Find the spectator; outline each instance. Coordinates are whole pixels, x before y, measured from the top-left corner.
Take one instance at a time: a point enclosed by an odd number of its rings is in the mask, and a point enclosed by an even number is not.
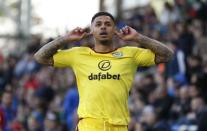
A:
[[[6,122],[5,130],[7,131],[7,130],[9,131],[10,129],[11,124],[15,118],[16,116],[16,110],[13,106],[13,93],[10,91],[4,91],[3,95],[2,96],[2,100],[1,107],[3,110],[4,115],[5,113],[5,121],[6,119],[5,124]]]
[[[43,127],[44,118],[43,114],[39,113],[41,112],[33,111],[35,112],[32,112],[27,121],[28,129],[30,131],[44,131],[44,127],[43,129],[44,125]]]
[[[46,117],[44,121],[44,131],[62,131],[60,127],[60,121],[58,113],[52,111],[48,111],[50,112],[47,112]]]
[[[160,19],[161,24],[166,25],[167,25],[174,22],[179,21],[181,17],[177,8],[169,3],[170,2],[165,2],[164,4],[164,8],[161,14]]]
[[[170,127],[168,123],[165,122],[167,121],[159,121],[159,119],[158,119],[155,111],[153,107],[151,106],[146,106],[143,111],[143,115],[141,119],[141,120],[143,131],[170,131]]]
[[[5,115],[3,110],[0,106],[0,129],[3,129],[4,129],[4,128],[6,124],[5,121],[6,123],[5,119]],[[1,131],[2,130],[0,130],[0,131]]]
[[[76,86],[72,86],[71,89],[70,88],[64,100],[64,111],[63,111],[65,119],[67,123],[68,129],[71,130],[75,130],[76,126],[77,120],[74,119],[75,115],[78,115],[76,114],[75,114],[79,103],[79,98],[78,91]]]
[[[171,43],[169,46],[173,49],[175,53],[174,52],[174,56],[173,58],[170,62],[166,64],[166,77],[168,78],[172,78],[176,75],[181,74],[181,75],[185,75],[186,71],[185,56],[182,50],[180,50],[176,44],[177,43]]]
[[[203,131],[207,130],[207,123],[206,125],[207,117],[207,109],[205,105],[205,103],[202,97],[196,97],[192,99],[191,104],[192,111],[196,113],[197,120],[198,126],[198,131]]]

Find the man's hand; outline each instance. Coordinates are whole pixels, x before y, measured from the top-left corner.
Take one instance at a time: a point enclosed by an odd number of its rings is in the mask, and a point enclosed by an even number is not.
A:
[[[70,42],[74,42],[82,40],[84,38],[88,37],[88,36],[92,34],[90,33],[88,33],[84,31],[85,30],[79,27],[78,27],[74,29],[64,36],[63,36],[66,41]]]
[[[121,39],[127,41],[137,41],[138,37],[139,39],[140,34],[134,29],[128,26],[123,27],[121,30],[120,28],[120,32],[116,31],[115,34]]]

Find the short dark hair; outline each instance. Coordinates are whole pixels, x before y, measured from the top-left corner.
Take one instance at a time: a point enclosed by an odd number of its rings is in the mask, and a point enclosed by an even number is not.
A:
[[[91,24],[95,19],[96,17],[101,16],[108,16],[113,20],[111,21],[115,22],[115,20],[113,16],[109,13],[107,12],[102,11],[97,13],[92,17]]]

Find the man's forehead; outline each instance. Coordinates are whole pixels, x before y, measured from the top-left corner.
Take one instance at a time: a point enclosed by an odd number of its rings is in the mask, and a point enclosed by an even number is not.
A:
[[[113,22],[113,20],[108,16],[102,15],[104,16],[99,16],[95,18],[94,22],[103,21],[103,22],[106,21]]]

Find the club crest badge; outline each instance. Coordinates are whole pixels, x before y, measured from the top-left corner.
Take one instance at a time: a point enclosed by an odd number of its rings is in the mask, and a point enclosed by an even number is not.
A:
[[[114,52],[111,54],[115,57],[120,58],[123,56],[123,53],[121,52]]]

